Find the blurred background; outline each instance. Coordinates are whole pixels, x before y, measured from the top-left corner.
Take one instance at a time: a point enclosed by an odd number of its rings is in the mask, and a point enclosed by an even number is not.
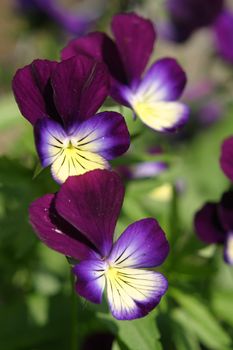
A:
[[[193,215],[207,200],[217,201],[230,184],[219,167],[219,159],[221,144],[225,137],[233,134],[233,1],[209,0],[6,0],[0,0],[0,235],[0,350],[28,350],[71,349],[71,335],[76,331],[79,349],[124,350],[151,350],[155,349],[176,350],[228,350],[232,349],[233,325],[233,270],[223,262],[221,248],[207,247],[197,239],[193,226]],[[106,312],[105,305],[96,307],[82,300],[77,299],[75,309],[71,299],[70,268],[64,257],[50,250],[38,241],[28,222],[28,206],[30,202],[46,193],[52,193],[58,188],[51,178],[48,169],[38,173],[38,160],[34,147],[32,128],[18,111],[11,89],[11,82],[16,70],[38,58],[59,60],[60,50],[72,39],[94,30],[105,31],[111,35],[110,24],[112,15],[122,11],[134,11],[152,20],[157,30],[157,41],[151,62],[163,56],[175,57],[187,73],[188,83],[182,100],[190,106],[191,112],[189,123],[177,135],[160,135],[144,127],[138,119],[133,123],[131,112],[126,108],[121,109],[132,135],[132,145],[127,155],[112,164],[125,180],[127,192],[121,217],[117,229],[117,235],[131,222],[148,216],[157,218],[167,234],[171,245],[171,254],[162,271],[168,277],[170,289],[159,307],[146,319],[124,323],[113,320]],[[166,165],[166,170],[160,174],[128,176],[141,162],[162,160]],[[119,110],[113,101],[108,101],[108,108]],[[77,323],[74,330],[74,318]]]

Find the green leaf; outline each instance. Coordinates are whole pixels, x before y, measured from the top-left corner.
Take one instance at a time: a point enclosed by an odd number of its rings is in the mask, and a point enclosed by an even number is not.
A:
[[[201,350],[199,342],[196,335],[195,335],[193,331],[190,327],[189,323],[182,324],[182,322],[179,322],[179,318],[178,316],[176,320],[176,314],[177,313],[173,312],[174,318],[173,316],[172,325],[172,337],[177,349],[180,350]]]
[[[232,326],[233,326],[233,300],[232,295],[233,295],[232,291],[221,291],[217,290],[213,292],[212,299],[211,303],[214,310],[220,319],[226,322]]]
[[[187,321],[196,335],[203,344],[212,349],[221,350],[226,349],[231,344],[231,340],[229,336],[221,326],[216,319],[209,310],[208,307],[196,298],[192,296],[184,294],[184,293],[176,289],[169,289],[170,294],[183,309],[176,316],[183,325],[185,325]]]
[[[112,330],[121,341],[131,350],[163,350],[160,341],[159,342],[160,335],[156,325],[155,316],[155,312],[153,312],[144,318],[131,321],[118,321],[114,319],[109,315],[101,314],[100,317],[107,320],[109,326],[111,321],[112,326]]]

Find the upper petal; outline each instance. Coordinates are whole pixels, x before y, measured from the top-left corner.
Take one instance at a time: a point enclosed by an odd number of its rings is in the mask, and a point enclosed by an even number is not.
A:
[[[74,267],[73,271],[77,278],[76,281],[76,289],[77,293],[86,299],[94,303],[101,303],[104,289],[105,285],[105,275],[106,263],[98,259],[93,259],[89,260],[83,261]]]
[[[57,65],[57,62],[50,61],[46,60],[36,60],[32,62],[32,63],[17,71],[13,79],[12,86],[16,101],[23,116],[28,119],[30,123],[35,124],[37,120],[48,115],[55,119],[59,119],[53,100],[53,94],[52,89],[50,83],[50,78],[53,72]]]
[[[220,164],[223,171],[228,178],[232,181],[233,181],[233,136],[230,137],[226,139],[225,139],[222,145],[221,151]]]
[[[213,203],[207,203],[197,212],[194,219],[194,223],[197,234],[199,238],[203,241],[207,243],[220,243],[224,242],[225,235],[219,219],[218,212],[218,208],[217,204]]]
[[[143,267],[143,268],[150,267],[154,267],[160,265],[164,261],[168,254],[169,250],[169,246],[164,233],[155,219],[142,219],[130,225],[121,235],[114,245],[108,260],[118,267],[136,268]]]
[[[178,99],[181,95],[183,91],[187,81],[186,74],[176,60],[171,58],[163,58],[154,63],[146,73],[136,90],[136,94],[147,100],[151,99],[155,101],[174,101]]]
[[[93,248],[92,244],[75,228],[58,215],[54,206],[54,198],[55,196],[51,194],[47,194],[31,203],[29,210],[30,222],[36,233],[42,242],[52,249],[66,255],[79,260],[88,259],[86,258],[94,257],[96,254],[92,248]]]
[[[107,69],[103,63],[97,62],[83,55],[80,55],[76,57],[75,56],[58,64],[54,73],[52,76],[51,81],[54,91],[54,100],[58,111],[62,117],[65,125],[67,127],[71,125],[75,122],[84,120],[95,114],[102,104],[107,96],[109,91],[109,78]]]
[[[112,77],[117,80],[123,83],[127,81],[123,66],[118,49],[112,39],[109,38],[105,33],[99,32],[92,32],[80,38],[72,40],[68,44],[61,52],[61,56],[63,60],[77,55],[82,54],[89,56],[89,57],[105,63],[107,66]]]
[[[68,178],[59,191],[56,198],[56,208],[61,216],[78,229],[95,245],[103,256],[108,255],[112,245],[113,235],[117,219],[121,208],[124,195],[124,189],[119,176],[115,173],[105,170],[95,170],[82,175]]]
[[[114,16],[112,22],[112,29],[116,42],[124,67],[126,73],[129,81],[140,78],[147,64],[153,49],[154,44],[156,37],[155,30],[153,25],[151,21],[143,18],[139,16],[134,13],[123,13]]]

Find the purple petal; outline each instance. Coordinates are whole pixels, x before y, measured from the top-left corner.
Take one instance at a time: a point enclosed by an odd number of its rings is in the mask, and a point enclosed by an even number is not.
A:
[[[77,278],[76,283],[76,289],[77,293],[86,299],[94,303],[101,303],[104,289],[105,285],[105,275],[106,263],[103,261],[95,259],[97,260],[93,260],[83,261],[79,264],[74,267],[73,271]]]
[[[56,208],[61,216],[86,236],[98,249],[102,256],[106,256],[109,252],[112,246],[113,235],[117,219],[121,208],[124,195],[124,189],[119,176],[115,173],[105,170],[94,170],[83,175],[75,177],[69,177],[63,185],[57,195],[56,202]]]
[[[154,100],[161,101],[176,101],[181,95],[183,91],[187,81],[186,74],[176,60],[171,58],[165,58],[159,60],[153,64],[147,72],[139,85],[137,89],[137,94],[144,95],[148,94],[152,96]]]
[[[218,216],[218,208],[217,204],[213,203],[208,203],[203,206],[203,208],[196,213],[194,221],[195,228],[198,236],[204,242],[212,244],[213,243],[223,243],[224,241],[224,237],[225,237],[223,228],[222,228],[220,220]]]
[[[123,64],[120,57],[118,50],[113,40],[108,37],[105,33],[98,32],[94,32],[86,35],[86,36],[76,39],[72,40],[61,52],[61,56],[63,60],[67,59],[80,54],[89,56],[89,57],[105,63],[107,66],[112,77],[116,80],[126,84],[127,80],[124,70]]]
[[[39,155],[42,166],[45,167],[52,164],[57,157],[61,151],[63,146],[64,141],[67,139],[67,135],[63,129],[60,124],[48,118],[45,118],[38,120],[34,128],[35,140],[37,151]]]
[[[224,59],[230,63],[233,63],[233,13],[232,13],[228,11],[224,11],[217,19],[214,25],[213,30],[214,28],[216,46],[219,53]]]
[[[106,159],[110,160],[126,152],[129,147],[130,143],[130,138],[126,123],[123,117],[119,113],[113,112],[103,112],[96,115],[79,125],[76,130],[72,133],[72,137],[78,140],[82,140],[78,147],[85,151],[99,154]]]
[[[75,122],[84,120],[94,115],[104,101],[108,94],[109,88],[109,79],[107,71],[104,64],[95,61],[83,55],[76,56],[78,57],[73,57],[58,64],[56,69],[52,77],[51,81],[54,91],[54,98],[57,109],[63,119],[65,125],[70,126]]]
[[[153,49],[154,44],[156,37],[155,30],[151,21],[143,18],[139,16],[134,13],[123,13],[114,16],[112,22],[112,30],[115,37],[116,42],[124,67],[126,73],[129,81],[137,80],[143,72],[148,62]]]
[[[169,250],[169,246],[164,233],[155,219],[143,219],[130,225],[119,238],[114,245],[111,253],[108,260],[120,267],[135,268],[144,267],[142,268],[150,267],[154,267],[160,265],[164,261],[168,254]]]
[[[168,166],[167,164],[162,162],[158,162],[154,161],[155,162],[150,161],[152,162],[145,162],[137,164],[131,167],[131,171],[130,172],[131,176],[129,177],[136,179],[148,177],[153,177],[158,175],[167,170]]]
[[[224,250],[224,258],[225,262],[231,265],[233,265],[233,232],[230,232],[227,236],[225,243]]]
[[[54,206],[54,201],[55,195],[49,194],[38,199],[31,203],[29,210],[30,222],[40,240],[50,248],[63,254],[79,260],[87,259],[96,256],[92,245],[80,232],[58,215]]]
[[[232,181],[233,181],[233,136],[230,137],[226,139],[225,139],[222,145],[221,151],[220,164],[223,171],[228,178]]]
[[[112,313],[115,318],[119,320],[130,320],[143,317],[146,315],[160,302],[161,298],[166,292],[168,285],[166,278],[161,274],[156,272],[138,269],[119,269],[114,272],[114,267],[113,270],[109,270],[106,272],[107,294],[108,302]]]
[[[50,83],[50,78],[53,72],[57,65],[57,62],[50,61],[46,60],[36,60],[32,62],[32,63],[17,71],[13,79],[12,86],[16,101],[22,114],[30,123],[35,124],[37,120],[43,117],[49,116],[54,119],[59,119],[53,100],[53,94],[52,89]]]
[[[218,207],[218,212],[222,227],[223,227],[226,232],[233,231],[233,191],[230,191],[223,194],[221,201]]]

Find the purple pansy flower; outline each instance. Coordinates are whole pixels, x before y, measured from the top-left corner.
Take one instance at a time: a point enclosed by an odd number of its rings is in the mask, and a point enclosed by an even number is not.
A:
[[[202,209],[197,212],[195,218],[195,225],[196,231],[200,239],[205,242],[210,244],[215,243],[224,245],[224,259],[227,264],[233,265],[233,190],[228,192],[224,193],[220,202],[221,203],[208,203],[204,205]]]
[[[18,70],[13,80],[13,89],[17,103],[22,114],[34,127],[36,147],[43,167],[51,166],[52,177],[59,183],[64,182],[68,176],[82,174],[93,169],[110,167],[108,161],[124,153],[128,148],[130,143],[128,130],[124,118],[117,112],[104,112],[95,114],[107,96],[109,89],[108,73],[104,65],[84,56],[80,55],[60,63],[44,60],[35,60],[30,65]]]
[[[60,5],[58,0],[16,0],[16,4],[23,15],[32,16],[33,24],[34,26],[35,22],[35,17],[41,22],[50,21],[54,22],[66,31],[71,34],[76,36],[82,35],[88,31],[95,20],[96,19],[96,15],[90,13],[89,15],[79,14],[75,14],[72,12],[67,10]]]
[[[213,27],[215,38],[216,47],[218,52],[222,57],[224,59],[230,63],[233,63],[233,13],[229,11],[224,11],[217,19]]]
[[[107,297],[111,312],[115,318],[122,320],[128,320],[142,317],[148,314],[160,301],[167,289],[167,279],[160,273],[146,269],[158,266],[165,260],[169,250],[168,243],[162,230],[156,220],[151,218],[140,220],[130,225],[122,234],[114,244],[113,237],[116,224],[124,197],[124,189],[119,176],[115,173],[107,170],[95,170],[80,176],[69,177],[56,195],[46,195],[33,202],[30,207],[30,220],[33,227],[38,236],[47,246],[80,262],[74,266],[73,271],[77,278],[76,285],[76,292],[93,303],[101,303],[105,286],[107,290]]]
[[[140,179],[157,176],[159,175],[168,169],[168,164],[162,161],[156,160],[153,160],[149,161],[139,162],[128,166],[124,165],[118,166],[115,170],[120,174],[122,178],[126,180],[131,179]],[[161,147],[155,146],[146,150],[147,155],[158,155],[163,153],[163,151]]]
[[[114,16],[112,22],[112,31],[115,38],[115,42],[105,34],[100,32],[91,33],[84,37],[71,41],[62,51],[62,59],[66,59],[80,53],[84,53],[99,60],[104,61],[108,67],[112,78],[111,83],[111,96],[118,102],[133,109],[133,110],[146,125],[157,131],[173,131],[180,127],[187,121],[188,115],[188,108],[177,100],[182,94],[186,81],[185,73],[174,59],[170,58],[161,59],[151,65],[151,67],[144,73],[146,67],[153,50],[156,37],[155,29],[151,21],[145,19],[133,13],[122,13]]]
[[[209,26],[213,24],[215,20],[221,12],[224,4],[224,0],[166,0],[166,6],[169,18],[169,22],[164,28],[164,35],[169,39],[178,42],[183,42],[187,40],[192,34],[196,30],[203,27]]]
[[[233,182],[233,136],[228,137],[230,138],[225,139],[222,145],[221,153],[220,162],[221,167],[225,175]]]

